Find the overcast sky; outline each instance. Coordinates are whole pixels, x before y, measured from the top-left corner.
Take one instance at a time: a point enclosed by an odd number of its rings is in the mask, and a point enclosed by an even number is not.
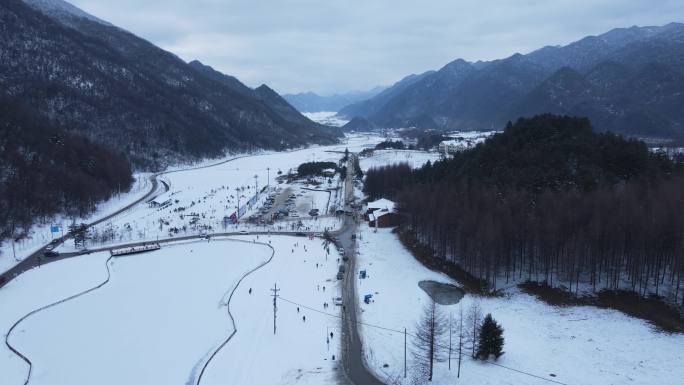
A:
[[[659,25],[674,21],[684,22],[684,0],[438,0],[416,1],[394,0],[121,0],[69,0],[75,5],[94,15],[126,29],[176,54],[187,61],[197,59],[223,72],[237,77],[251,87],[265,83],[282,93],[313,91],[321,94],[370,89],[377,85],[389,85],[406,75],[436,69],[457,58],[474,61],[506,57],[517,52],[526,53],[546,45],[566,44],[588,35],[600,34],[616,27]]]

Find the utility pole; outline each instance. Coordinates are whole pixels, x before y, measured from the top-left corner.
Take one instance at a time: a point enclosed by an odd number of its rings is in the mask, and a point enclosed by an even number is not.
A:
[[[270,167],[265,168],[267,169],[267,186],[270,186]]]
[[[459,356],[458,365],[457,378],[460,378],[460,372],[462,355],[463,337],[463,311],[461,306],[460,310],[459,331]]]
[[[452,342],[452,323],[451,312],[449,315],[449,339],[448,358],[448,370],[452,369],[451,368],[451,362]]]
[[[239,218],[240,214],[240,208],[239,204],[240,192],[239,187],[237,187],[235,188],[237,200],[236,217],[236,225]]]
[[[255,194],[259,193],[258,192],[258,175],[255,174],[254,176],[255,182]]]
[[[274,293],[272,294],[273,298],[273,322],[274,322],[273,326],[274,336],[276,333],[276,317],[277,305],[276,301],[278,296],[277,292],[281,289],[277,289],[277,285],[275,284],[274,283],[274,288],[270,290]]]
[[[407,376],[407,356],[406,358],[407,350],[407,332],[405,327],[404,334],[404,378],[408,377]]]

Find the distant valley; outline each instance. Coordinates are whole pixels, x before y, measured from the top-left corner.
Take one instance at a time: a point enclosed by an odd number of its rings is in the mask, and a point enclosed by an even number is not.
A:
[[[354,91],[326,96],[322,96],[312,92],[308,92],[295,94],[288,94],[282,95],[286,100],[301,112],[309,113],[320,112],[337,112],[344,107],[351,104],[369,99],[383,91],[386,87],[376,87],[368,91]]]

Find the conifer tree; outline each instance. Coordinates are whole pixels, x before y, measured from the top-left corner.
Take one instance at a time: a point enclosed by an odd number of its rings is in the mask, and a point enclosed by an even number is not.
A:
[[[484,319],[480,332],[478,351],[476,357],[482,360],[486,360],[493,354],[497,360],[503,353],[503,347],[504,343],[503,332],[503,328],[492,318],[491,314],[487,314]]]

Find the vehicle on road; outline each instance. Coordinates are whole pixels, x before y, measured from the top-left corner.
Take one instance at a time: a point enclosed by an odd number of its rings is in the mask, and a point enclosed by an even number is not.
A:
[[[239,234],[243,235],[247,235],[250,233],[246,230],[241,230],[240,229]]]
[[[46,251],[43,255],[47,258],[54,258],[59,256],[59,253],[55,251],[49,250],[50,251]]]
[[[346,254],[344,256],[343,254],[342,260],[346,262],[350,259],[349,258]]]
[[[338,306],[342,306],[343,304],[343,302],[342,297],[335,297],[333,300],[334,305]]]

